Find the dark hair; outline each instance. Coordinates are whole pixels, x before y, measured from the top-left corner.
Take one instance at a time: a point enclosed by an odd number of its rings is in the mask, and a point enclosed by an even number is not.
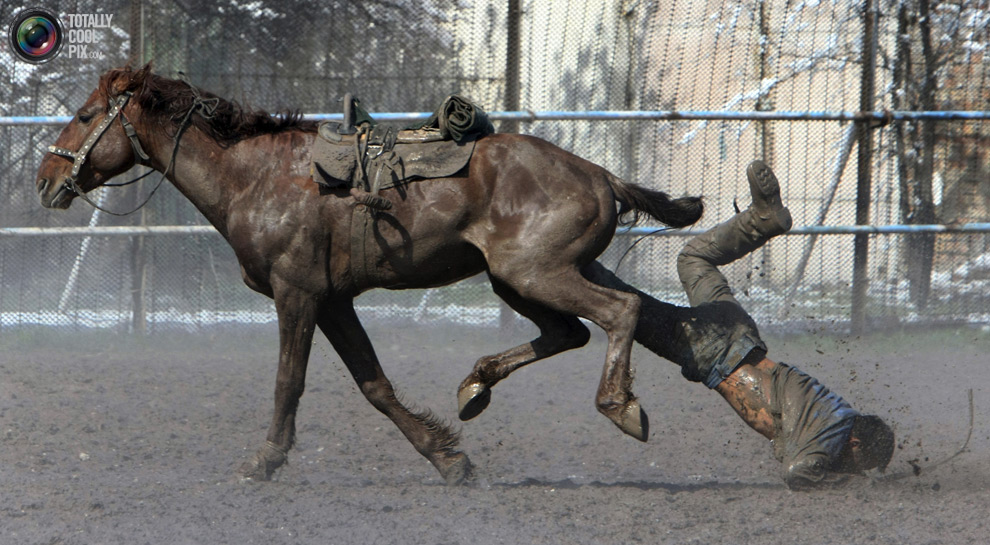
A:
[[[851,434],[860,440],[860,450],[865,467],[861,469],[878,468],[881,472],[885,471],[892,457],[895,445],[894,432],[881,418],[875,415],[857,415],[854,419]]]

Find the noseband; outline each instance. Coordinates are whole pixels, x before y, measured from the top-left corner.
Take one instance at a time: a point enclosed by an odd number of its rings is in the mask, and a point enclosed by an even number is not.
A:
[[[133,94],[129,91],[124,91],[115,100],[108,99],[108,113],[103,120],[84,141],[78,151],[74,152],[68,149],[59,147],[53,145],[48,147],[48,152],[57,155],[73,159],[73,167],[70,176],[65,181],[67,188],[78,194],[82,193],[76,184],[76,180],[92,149],[117,117],[119,116],[125,133],[128,137],[135,155],[142,160],[146,160],[150,158],[143,149],[137,137],[136,131],[123,112],[123,109]]]
[[[174,165],[181,136],[194,112],[199,110],[201,116],[208,119],[212,117],[220,100],[216,98],[204,99],[195,87],[190,84],[180,71],[180,78],[190,86],[194,99],[179,125],[175,134],[173,147],[169,162],[155,186],[145,200],[132,211],[124,213],[114,212],[100,206],[86,195],[77,184],[78,176],[90,152],[115,119],[119,116],[121,124],[130,142],[135,155],[142,160],[149,160],[138,139],[136,131],[122,111],[133,94],[129,91],[123,92],[114,99],[108,99],[108,114],[84,141],[78,151],[74,151],[52,145],[48,147],[48,153],[73,159],[73,167],[69,176],[63,182],[64,187],[97,209],[115,216],[124,216],[132,214],[148,203]],[[129,181],[117,184],[102,184],[120,186],[132,184],[155,171],[150,171]]]

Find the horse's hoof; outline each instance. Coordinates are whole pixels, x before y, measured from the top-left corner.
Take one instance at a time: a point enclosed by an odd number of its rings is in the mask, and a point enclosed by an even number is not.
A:
[[[458,486],[470,483],[474,478],[474,467],[467,456],[462,453],[458,453],[455,461],[441,470],[441,474],[445,480],[448,486]]]
[[[238,472],[242,481],[269,481],[273,472],[266,471],[266,464],[260,461],[256,455],[255,457],[241,465]]]
[[[486,409],[490,402],[491,396],[491,389],[484,385],[479,383],[472,383],[461,388],[458,393],[459,415],[460,420],[465,421],[472,419],[478,415]]]
[[[634,399],[626,404],[620,416],[620,421],[616,423],[620,429],[625,433],[643,442],[648,441],[649,431],[649,420],[647,415],[640,405],[639,401]]]
[[[268,441],[251,459],[243,464],[238,471],[243,481],[269,481],[276,470],[284,464],[287,460],[287,452]]]

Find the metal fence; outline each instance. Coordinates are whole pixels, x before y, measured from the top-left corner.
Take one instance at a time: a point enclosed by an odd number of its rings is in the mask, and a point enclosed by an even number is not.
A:
[[[65,213],[41,209],[32,184],[45,146],[55,141],[60,126],[12,119],[16,116],[70,116],[93,89],[100,73],[111,67],[152,61],[156,71],[169,76],[181,70],[197,85],[234,100],[271,110],[289,107],[308,113],[338,113],[344,92],[353,92],[373,112],[429,112],[450,92],[466,94],[490,111],[576,112],[557,116],[506,115],[496,128],[541,136],[628,179],[676,194],[703,194],[709,206],[699,228],[712,227],[749,202],[744,167],[753,157],[765,158],[776,170],[800,234],[779,238],[752,256],[724,268],[740,299],[765,327],[857,327],[876,327],[953,322],[990,324],[990,239],[978,226],[990,220],[990,55],[989,1],[710,1],[372,0],[359,2],[239,1],[208,5],[181,0],[148,2],[45,2],[60,17],[80,13],[112,14],[110,27],[94,29],[88,51],[104,58],[76,58],[64,52],[48,63],[31,66],[0,48],[0,279],[0,330],[41,324],[114,330],[199,329],[274,321],[273,304],[243,286],[233,254],[218,235],[207,232],[164,234],[145,226],[203,226],[204,220],[178,193],[166,185],[140,214],[118,220],[78,203]],[[439,290],[369,293],[357,300],[365,320],[449,321],[496,326],[504,311],[482,279]],[[658,235],[638,243],[623,260],[618,274],[662,299],[685,305],[672,262],[685,239]],[[974,229],[929,229],[822,235],[815,227],[858,225],[976,225]],[[112,209],[131,209],[149,188],[99,190],[97,198]],[[601,259],[612,268],[636,238],[621,235]],[[4,1],[0,7],[5,26],[26,5]],[[968,112],[973,115],[883,116],[885,112]],[[88,234],[53,228],[92,227]],[[708,112],[697,117],[669,112]],[[105,228],[139,229],[125,234]]]

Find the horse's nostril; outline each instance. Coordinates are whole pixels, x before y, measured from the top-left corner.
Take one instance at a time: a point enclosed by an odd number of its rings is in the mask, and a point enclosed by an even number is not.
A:
[[[42,193],[47,189],[49,182],[48,178],[43,178],[38,181],[38,193]]]

